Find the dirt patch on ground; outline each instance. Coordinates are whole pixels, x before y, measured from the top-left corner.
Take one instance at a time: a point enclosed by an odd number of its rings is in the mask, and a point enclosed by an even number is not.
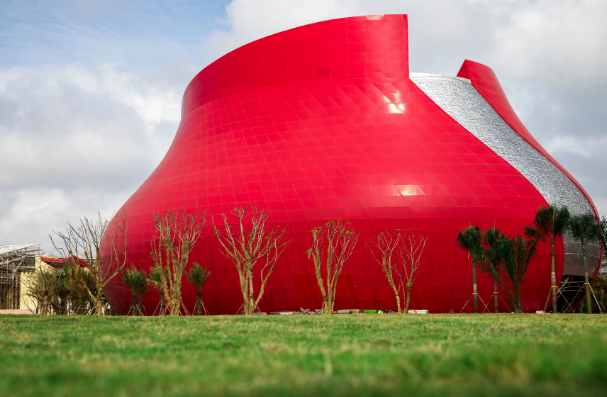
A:
[[[0,310],[0,314],[31,314],[33,313],[29,310],[25,309],[7,309],[5,310]]]

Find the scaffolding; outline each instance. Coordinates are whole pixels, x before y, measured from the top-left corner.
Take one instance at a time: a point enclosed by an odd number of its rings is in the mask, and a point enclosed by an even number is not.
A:
[[[585,286],[585,280],[584,276],[569,275],[571,276],[564,276],[559,287],[557,295],[557,310],[561,313],[573,313],[586,294]],[[590,280],[591,284],[593,280],[591,276]]]
[[[0,309],[5,310],[16,309],[20,309],[21,293],[21,274],[25,272],[32,272],[35,268],[35,257],[40,254],[40,244],[22,244],[20,245],[0,245]]]

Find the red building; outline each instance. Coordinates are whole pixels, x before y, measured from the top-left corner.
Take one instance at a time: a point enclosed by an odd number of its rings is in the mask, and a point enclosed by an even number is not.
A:
[[[290,244],[276,266],[261,304],[262,312],[321,307],[312,264],[304,252],[311,246],[311,229],[327,220],[349,219],[362,234],[354,254],[346,264],[338,285],[337,308],[395,309],[393,295],[379,265],[372,258],[364,242],[384,230],[407,229],[430,237],[413,294],[412,308],[439,312],[460,311],[472,293],[472,271],[468,255],[454,243],[459,230],[473,223],[485,228],[495,225],[508,235],[520,234],[541,204],[567,205],[573,213],[597,210],[583,188],[540,146],[514,113],[492,69],[471,61],[465,61],[456,77],[409,72],[407,15],[381,15],[332,20],[303,26],[260,39],[234,50],[206,67],[189,84],[183,96],[181,123],[171,147],[160,165],[123,206],[128,216],[128,261],[147,270],[152,264],[148,242],[154,234],[151,216],[164,210],[203,208],[214,218],[235,206],[256,204],[270,212],[270,224],[286,224]],[[223,257],[210,225],[190,258],[213,272],[202,293],[211,314],[235,314],[243,302],[234,266]],[[542,309],[550,289],[550,248],[544,244],[531,264],[524,282],[523,301],[525,312]],[[578,283],[583,271],[577,243],[559,239],[556,245],[557,282]],[[115,288],[121,281],[116,277],[104,292],[116,312],[126,312],[130,304],[129,292]],[[485,275],[479,276],[479,294],[485,300],[492,296],[493,282]],[[588,248],[593,276],[598,269],[601,253],[598,244]],[[184,281],[184,299],[187,307],[194,307],[195,290]],[[159,299],[155,293],[146,297],[147,310],[152,312]]]

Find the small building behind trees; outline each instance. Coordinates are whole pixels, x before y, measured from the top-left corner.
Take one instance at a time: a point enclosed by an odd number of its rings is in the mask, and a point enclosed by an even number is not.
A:
[[[22,296],[21,287],[21,280],[23,273],[31,272],[35,269],[36,258],[40,253],[40,245],[35,243],[33,244],[5,245],[0,245],[0,310],[13,310],[20,309]]]

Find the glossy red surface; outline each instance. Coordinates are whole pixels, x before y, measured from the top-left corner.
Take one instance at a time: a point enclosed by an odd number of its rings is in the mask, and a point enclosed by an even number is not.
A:
[[[458,230],[473,223],[485,228],[496,225],[509,235],[518,234],[545,200],[522,175],[441,110],[409,79],[407,17],[401,14],[340,19],[313,24],[272,35],[239,48],[211,64],[192,80],[183,97],[182,120],[172,145],[160,165],[124,205],[129,221],[128,261],[147,270],[152,264],[147,243],[153,234],[151,215],[167,209],[205,208],[214,218],[236,205],[257,204],[269,211],[271,224],[284,224],[291,242],[274,271],[261,304],[261,311],[292,310],[321,307],[312,264],[303,253],[312,245],[310,229],[330,219],[349,219],[361,234],[359,244],[344,269],[339,283],[337,308],[395,309],[395,304],[380,266],[374,262],[364,242],[382,230],[407,229],[430,236],[413,296],[412,308],[437,312],[460,311],[472,293],[472,270],[467,254],[454,244]],[[204,301],[212,314],[235,314],[242,304],[236,270],[221,254],[210,226],[190,257],[212,271],[211,276],[203,290]],[[544,245],[531,265],[524,286],[524,308],[529,311],[542,308],[549,290],[549,250]],[[128,292],[116,288],[120,280],[116,279],[104,290],[114,309],[123,314],[131,303]],[[494,284],[486,275],[479,275],[480,297],[488,301]],[[194,305],[195,291],[184,281],[184,299],[188,308]],[[559,282],[564,260],[562,241],[558,241],[556,259]],[[155,293],[146,297],[146,309],[151,313],[159,298]]]

